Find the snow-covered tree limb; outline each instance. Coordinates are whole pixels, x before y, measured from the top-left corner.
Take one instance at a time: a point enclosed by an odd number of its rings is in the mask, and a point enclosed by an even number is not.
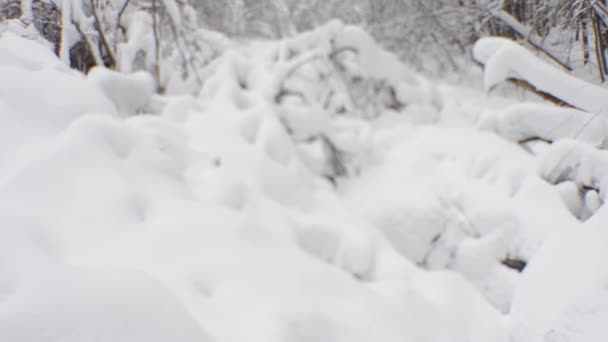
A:
[[[484,66],[484,86],[489,90],[499,83],[511,79],[523,81],[532,86],[537,93],[549,95],[571,106],[593,114],[608,117],[608,91],[600,86],[591,84],[561,71],[536,57],[528,50],[511,40],[503,38],[483,38],[474,45],[473,52],[473,58]]]

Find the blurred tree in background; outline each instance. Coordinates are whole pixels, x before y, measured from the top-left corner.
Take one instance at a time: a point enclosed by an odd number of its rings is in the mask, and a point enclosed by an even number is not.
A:
[[[33,23],[42,36],[54,45],[57,53],[61,54],[60,44],[62,32],[66,33],[62,18],[64,7],[81,13],[72,13],[71,19],[81,38],[70,46],[72,65],[81,70],[88,70],[92,65],[101,64],[114,68],[119,67],[118,45],[128,39],[127,25],[123,17],[127,11],[139,10],[152,13],[153,25],[158,28],[156,38],[168,39],[173,43],[180,42],[182,64],[192,64],[192,54],[202,46],[189,35],[174,29],[170,7],[176,7],[185,14],[191,28],[200,27],[222,33],[230,37],[248,39],[273,39],[286,37],[315,27],[335,18],[364,27],[384,46],[418,69],[438,75],[450,69],[457,69],[468,57],[472,44],[482,36],[493,35],[504,36],[519,40],[547,56],[568,70],[587,67],[603,81],[608,73],[607,56],[608,38],[606,0],[169,0],[27,0],[1,0],[0,5],[0,22],[16,18]],[[26,11],[24,4],[32,4]]]

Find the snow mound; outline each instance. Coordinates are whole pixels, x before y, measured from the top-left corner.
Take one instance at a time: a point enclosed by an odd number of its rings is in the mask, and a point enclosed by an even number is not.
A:
[[[604,230],[604,224],[598,219],[594,222],[588,221],[584,226],[577,229],[564,231],[547,240],[528,267],[515,294],[510,322],[514,341],[566,341],[570,340],[599,341],[604,340],[607,332],[604,322],[608,319],[608,292],[605,285],[608,278],[603,266],[606,255],[605,245],[607,236]],[[563,273],[565,269],[569,270],[567,274]],[[564,254],[564,250],[571,251]]]
[[[3,76],[0,81],[0,175],[7,172],[16,160],[25,158],[25,152],[43,144],[75,120],[89,113],[95,112],[110,116],[117,114],[113,104],[93,85],[88,82],[84,76],[62,65],[49,49],[34,42],[17,36],[11,33],[5,33],[0,36],[0,71]]]
[[[121,73],[100,67],[94,67],[88,72],[87,79],[101,89],[108,99],[110,99],[121,114],[125,115],[134,114],[148,104],[156,89],[154,80],[150,74],[144,71],[140,71],[130,74]]]
[[[40,70],[46,67],[53,67],[59,69],[70,70],[58,61],[52,50],[36,41],[25,39],[12,32],[2,32],[0,38],[0,62],[3,67],[14,67],[23,68],[32,71]]]

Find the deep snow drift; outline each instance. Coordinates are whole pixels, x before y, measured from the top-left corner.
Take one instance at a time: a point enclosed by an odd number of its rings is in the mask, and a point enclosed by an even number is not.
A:
[[[477,91],[428,81],[409,70],[357,28],[334,23],[286,41],[237,44],[209,66],[203,89],[195,95],[156,96],[151,79],[143,73],[121,74],[97,68],[86,77],[68,69],[44,46],[5,32],[0,40],[0,137],[0,341],[216,341],[305,342],[322,341],[477,342],[604,341],[608,335],[608,272],[603,271],[608,234],[603,232],[606,152],[594,148],[604,129],[593,131],[578,140],[565,140],[572,132],[550,134],[555,145],[535,145],[529,151],[514,143],[538,134],[544,116],[570,117],[580,112],[536,104],[520,104]],[[529,261],[522,274],[502,263],[506,259]],[[526,125],[524,112],[542,113]],[[515,129],[521,119],[526,132]]]

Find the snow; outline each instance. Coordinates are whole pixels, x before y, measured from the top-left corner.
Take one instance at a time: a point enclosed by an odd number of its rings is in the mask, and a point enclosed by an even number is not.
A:
[[[606,183],[605,119],[587,111],[514,101],[423,78],[378,46],[363,30],[336,22],[285,40],[226,44],[228,50],[204,70],[205,83],[197,94],[157,95],[152,77],[144,71],[133,72],[135,52],[149,48],[148,16],[132,13],[128,42],[121,46],[121,73],[96,67],[86,77],[69,69],[45,47],[7,32],[0,38],[0,104],[0,341],[251,341],[278,342],[347,341],[478,342],[603,341],[607,335],[603,324],[608,317],[605,261]],[[485,61],[489,85],[511,75],[514,67],[504,56],[522,53],[501,39],[480,42],[474,54]],[[554,142],[525,149],[517,143],[535,137]],[[505,265],[509,259],[528,263],[521,273]]]
[[[154,33],[152,27],[153,22],[152,18],[148,13],[141,11],[137,11],[126,18],[127,25],[127,37],[126,42],[122,42],[118,44],[117,54],[118,62],[118,67],[121,72],[132,72],[143,66],[137,64],[138,53],[143,53],[144,57],[144,66],[146,70],[151,70],[156,61]]]
[[[0,61],[3,66],[8,67],[18,67],[33,71],[37,71],[42,69],[47,66],[61,68],[53,52],[48,48],[31,40],[23,39],[15,33],[8,31],[3,34],[3,38],[0,42]]]
[[[101,67],[93,67],[87,75],[87,79],[101,89],[104,95],[111,100],[120,113],[126,115],[135,113],[149,103],[155,91],[155,83],[151,75],[144,71],[140,71],[130,74],[121,73]]]
[[[114,106],[96,87],[83,76],[61,64],[49,49],[32,41],[25,40],[7,31],[0,40],[0,58],[3,77],[0,81],[0,140],[0,175],[3,175],[14,166],[15,159],[24,158],[27,151],[44,144],[76,119],[88,113],[96,112],[113,117],[117,114]],[[36,94],[33,101],[32,94]]]
[[[566,63],[560,59],[560,53],[552,48],[549,44],[545,44],[546,36],[539,36],[532,27],[530,27],[520,22],[508,12],[503,9],[499,10],[495,9],[491,11],[492,15],[504,23],[510,28],[517,32],[521,37],[525,37],[525,41],[533,46],[538,47],[546,54],[555,61],[556,61],[563,66],[569,65]]]
[[[602,261],[605,257],[606,236],[601,225],[592,225],[576,230],[571,230],[559,234],[548,240],[529,265],[529,269],[522,278],[521,284],[514,297],[512,327],[515,339],[520,341],[567,340],[601,341],[607,336],[604,323],[607,317],[606,274],[603,270]],[[565,249],[577,252],[575,253],[564,253]],[[567,268],[567,274],[562,271]]]
[[[499,83],[510,78],[520,79],[529,83],[538,90],[554,96],[570,105],[595,115],[604,116],[608,115],[607,92],[603,87],[589,83],[562,72],[546,62],[539,59],[526,49],[511,40],[504,38],[489,37],[480,39],[473,48],[473,56],[478,62],[483,64],[485,69],[484,82],[486,89],[490,89]]]
[[[33,24],[27,20],[23,21],[20,19],[4,19],[0,24],[0,33],[7,36],[7,43],[10,38],[8,38],[11,34],[26,38],[39,44],[31,44],[31,48],[37,51],[42,51],[42,47],[47,47],[47,50],[51,50],[55,47],[40,34]],[[10,51],[17,52],[8,46],[3,47],[4,52]],[[20,57],[27,58],[27,54]]]
[[[488,113],[480,125],[516,142],[532,138],[554,141],[551,145],[538,150],[537,167],[539,176],[557,188],[564,203],[573,216],[585,223],[564,222],[555,225],[558,229],[548,235],[529,263],[514,291],[509,324],[513,341],[603,341],[606,336],[605,321],[607,317],[606,274],[602,265],[605,256],[605,209],[602,204],[605,200],[606,153],[603,149],[605,144],[604,89],[584,82],[559,72],[534,57],[522,47],[504,39],[490,38],[476,43],[474,54],[479,61],[485,64],[486,72],[485,79],[487,88],[509,76],[524,80],[534,86],[585,111],[534,104],[519,104],[498,112]]]
[[[603,145],[608,135],[608,121],[601,116],[570,108],[556,108],[550,105],[531,103],[524,103],[510,106],[493,113],[489,113],[480,121],[480,128],[491,130],[504,137],[514,142],[521,142],[529,140],[540,139],[553,142],[560,139],[569,138],[583,141],[598,147]]]

